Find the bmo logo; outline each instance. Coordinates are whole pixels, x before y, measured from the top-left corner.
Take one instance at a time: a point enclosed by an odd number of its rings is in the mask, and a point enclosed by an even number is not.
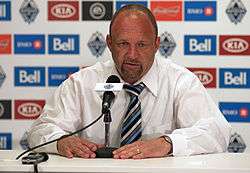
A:
[[[216,36],[214,35],[185,35],[184,38],[184,55],[216,55]]]
[[[50,35],[48,36],[49,46],[48,51],[49,49],[49,54],[79,54],[79,35],[61,35],[57,34],[59,35]]]
[[[45,67],[15,67],[14,71],[15,75],[15,86],[45,86]]]
[[[219,86],[220,84],[220,88],[250,88],[250,69],[234,68],[221,68],[219,71],[220,81]]]

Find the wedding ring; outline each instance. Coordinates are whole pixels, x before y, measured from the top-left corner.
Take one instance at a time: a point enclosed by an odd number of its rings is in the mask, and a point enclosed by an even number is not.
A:
[[[138,155],[139,154],[141,153],[139,148],[136,149]]]

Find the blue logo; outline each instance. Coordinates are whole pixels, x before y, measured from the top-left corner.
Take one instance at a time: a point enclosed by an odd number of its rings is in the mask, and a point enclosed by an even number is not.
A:
[[[124,6],[130,4],[139,4],[144,6],[147,7],[147,1],[117,1],[116,4],[116,10],[118,10]]]
[[[37,34],[39,35],[14,35],[14,53],[17,54],[45,54],[45,35]]]
[[[79,54],[79,35],[65,35],[57,34],[55,35],[49,35],[48,38],[49,44],[48,46],[49,54]]]
[[[38,86],[45,86],[45,67],[15,67],[14,72],[15,70],[15,86],[31,86],[29,87]]]
[[[9,1],[1,1],[0,4],[0,21],[10,21],[11,19],[11,2]]]
[[[0,133],[0,151],[1,149],[6,150],[11,150],[12,148],[12,134],[10,133]]]
[[[250,109],[250,103],[238,102],[219,102],[219,107],[221,111],[224,115],[226,119],[230,122],[250,122],[250,115],[249,117]]]
[[[220,68],[219,71],[219,87],[222,88],[250,88],[250,69],[236,68]]]
[[[78,71],[79,69],[79,67],[49,67],[48,69],[48,73],[49,75],[48,80],[49,86],[58,86],[72,74]]]
[[[214,35],[185,35],[184,38],[184,54],[187,55],[216,55],[216,36]]]
[[[185,21],[216,21],[216,1],[187,1],[189,2],[185,2],[184,8],[185,10]]]

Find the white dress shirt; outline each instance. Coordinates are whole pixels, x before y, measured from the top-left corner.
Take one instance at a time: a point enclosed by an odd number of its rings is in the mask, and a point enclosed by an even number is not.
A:
[[[173,144],[173,155],[175,156],[222,152],[226,150],[229,140],[231,127],[219,110],[197,77],[192,73],[186,69],[173,63],[169,60],[157,57],[156,58],[151,68],[145,76],[137,83],[142,82],[147,86],[139,96],[141,102],[142,112],[142,140],[160,137],[167,134],[171,139]],[[55,92],[54,96],[48,100],[40,117],[34,123],[28,133],[28,140],[31,147],[60,137],[74,131],[87,125],[93,121],[101,114],[102,94],[94,91],[95,83],[105,83],[108,77],[113,74],[118,75],[123,82],[116,69],[112,60],[105,63],[99,62],[92,66],[82,69],[72,75],[59,86]],[[129,101],[129,94],[123,91],[115,93],[116,97],[111,109],[112,122],[110,128],[110,141],[112,147],[119,147],[120,139],[121,124]],[[103,118],[95,124],[81,133],[80,136],[91,141],[104,144],[104,127]],[[56,143],[43,147],[42,151],[57,153]]]

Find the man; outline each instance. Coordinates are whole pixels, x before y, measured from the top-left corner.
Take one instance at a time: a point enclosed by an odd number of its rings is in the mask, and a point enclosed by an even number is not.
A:
[[[134,90],[139,93],[135,96],[126,91],[122,91],[116,94],[116,98],[111,109],[112,119],[110,137],[111,135],[111,146],[120,147],[113,152],[114,158],[123,159],[139,159],[155,157],[163,157],[171,155],[175,156],[222,152],[225,151],[229,140],[230,130],[230,126],[211,99],[197,77],[186,69],[175,64],[168,60],[161,58],[155,56],[160,44],[160,40],[155,19],[150,11],[145,7],[138,5],[127,5],[116,12],[110,24],[110,32],[106,38],[107,44],[112,54],[113,61],[109,61],[105,63],[98,63],[93,66],[83,69],[74,74],[61,85],[56,91],[53,97],[47,102],[41,115],[35,122],[30,130],[28,139],[31,147],[60,137],[87,125],[99,116],[101,112],[102,94],[93,91],[95,84],[100,82],[104,83],[110,75],[114,74],[118,76],[123,83],[134,85],[130,88],[140,87]],[[43,151],[58,153],[69,158],[75,157],[92,158],[96,157],[95,151],[104,145],[104,125],[101,120],[77,136],[68,137],[60,140],[55,144],[44,147]],[[129,136],[132,134],[134,135],[130,140]],[[130,125],[125,124],[129,120]]]

